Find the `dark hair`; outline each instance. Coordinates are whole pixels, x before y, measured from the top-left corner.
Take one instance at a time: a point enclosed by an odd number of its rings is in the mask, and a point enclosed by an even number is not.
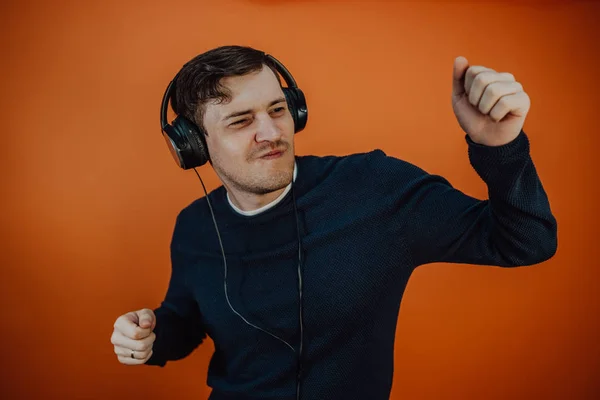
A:
[[[185,64],[180,71],[175,82],[175,93],[171,100],[171,105],[175,113],[186,118],[195,123],[202,132],[206,134],[203,124],[205,104],[212,99],[218,102],[230,101],[231,95],[227,89],[220,82],[223,77],[238,76],[261,70],[265,65],[271,69],[281,84],[275,65],[268,59],[265,52],[244,46],[231,45],[219,47],[200,54]]]

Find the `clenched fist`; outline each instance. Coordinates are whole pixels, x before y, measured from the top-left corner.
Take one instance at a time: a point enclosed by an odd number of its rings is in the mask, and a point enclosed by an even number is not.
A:
[[[111,338],[111,342],[114,346],[115,353],[122,364],[131,365],[138,365],[143,364],[151,357],[153,345],[156,337],[153,331],[156,324],[156,318],[152,310],[148,309],[141,309],[141,310],[129,312],[117,318],[114,325],[114,330]]]
[[[452,104],[454,112],[461,127],[475,143],[490,146],[500,146],[508,143],[516,138],[520,132],[530,108],[530,99],[520,82],[516,81],[514,76],[507,72],[499,72],[483,66],[469,66],[468,60],[463,57],[457,57],[454,62],[452,93]]]

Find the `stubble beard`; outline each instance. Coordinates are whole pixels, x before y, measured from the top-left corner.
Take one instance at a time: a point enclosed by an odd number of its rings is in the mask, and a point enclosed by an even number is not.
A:
[[[285,149],[285,159],[286,167],[272,172],[268,172],[260,171],[260,176],[255,174],[249,174],[245,171],[241,170],[231,171],[219,170],[220,174],[224,177],[229,185],[240,191],[257,195],[264,195],[284,188],[292,182],[294,169],[295,157],[289,155],[293,153],[293,147],[287,143],[279,142],[267,147],[253,152],[247,159],[250,164],[258,162],[257,157],[275,149]],[[283,160],[278,161],[283,163]]]

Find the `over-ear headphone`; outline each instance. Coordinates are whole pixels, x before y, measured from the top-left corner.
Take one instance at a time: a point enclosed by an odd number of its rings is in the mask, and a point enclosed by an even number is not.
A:
[[[210,159],[203,131],[194,123],[183,116],[177,116],[169,125],[167,117],[167,111],[172,97],[175,91],[175,82],[179,73],[168,85],[162,100],[160,119],[163,136],[174,159],[181,168],[188,169],[204,165]],[[299,89],[294,78],[284,65],[271,55],[264,54],[273,64],[288,86],[282,88],[291,114],[294,121],[295,133],[303,130],[307,123],[308,113],[305,97],[301,89]]]

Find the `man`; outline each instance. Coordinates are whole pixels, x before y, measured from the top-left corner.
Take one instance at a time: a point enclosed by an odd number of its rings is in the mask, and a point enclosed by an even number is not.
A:
[[[479,200],[463,194],[444,179],[378,150],[341,157],[294,156],[294,122],[273,65],[261,51],[239,46],[223,46],[200,55],[184,66],[174,81],[177,89],[171,105],[177,114],[192,120],[202,133],[213,167],[224,185],[183,209],[177,219],[171,245],[172,273],[167,295],[159,308],[132,311],[117,318],[111,340],[120,363],[161,365],[187,356],[209,335],[216,346],[209,368],[208,383],[213,389],[210,399],[387,399],[391,390],[395,331],[401,298],[412,271],[419,265],[438,262],[464,263],[510,267],[538,264],[553,256],[557,246],[557,224],[531,158],[528,138],[522,129],[531,101],[512,75],[479,66],[470,66],[463,56],[454,61],[452,106],[466,139],[471,164],[488,187],[489,200]]]

